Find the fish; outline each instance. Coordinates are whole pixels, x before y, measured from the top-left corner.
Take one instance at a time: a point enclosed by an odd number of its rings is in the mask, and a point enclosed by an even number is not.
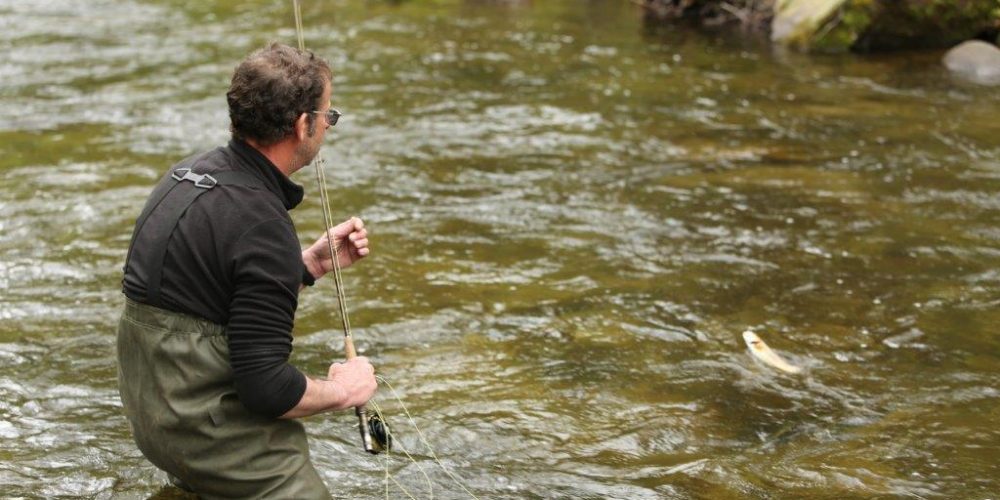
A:
[[[750,330],[747,330],[742,333],[743,338],[752,354],[759,360],[765,364],[785,372],[794,374],[801,372],[802,368],[789,363],[782,358],[767,346],[760,337]]]

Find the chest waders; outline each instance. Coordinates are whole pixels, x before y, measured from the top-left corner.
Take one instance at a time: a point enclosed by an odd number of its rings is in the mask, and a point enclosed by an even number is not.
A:
[[[203,319],[127,299],[119,324],[117,340],[119,391],[137,446],[148,460],[204,499],[229,498],[330,499],[330,494],[310,461],[305,431],[299,421],[267,418],[247,412],[235,393],[225,327]],[[267,190],[257,178],[237,172],[220,172],[202,176],[187,166],[173,170],[172,181],[165,179],[154,190],[137,222],[129,257],[136,243],[155,253],[155,263],[162,263],[169,237],[183,213],[197,197],[218,185],[239,185]],[[147,281],[147,299],[159,298],[162,265],[155,267]]]

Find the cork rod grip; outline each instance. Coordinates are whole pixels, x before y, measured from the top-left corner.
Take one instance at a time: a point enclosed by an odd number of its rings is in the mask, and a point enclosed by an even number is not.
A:
[[[367,409],[366,405],[363,404],[356,407],[355,410],[359,420],[359,428],[364,448],[366,452],[377,455],[378,451],[373,444],[369,428]],[[358,356],[351,336],[347,335],[345,338],[345,348],[346,358],[349,360]]]

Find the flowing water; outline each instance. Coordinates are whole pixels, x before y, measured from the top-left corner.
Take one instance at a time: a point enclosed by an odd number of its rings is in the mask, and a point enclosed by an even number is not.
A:
[[[345,113],[324,147],[335,217],[362,216],[371,230],[373,256],[345,273],[357,343],[398,392],[444,465],[479,498],[996,498],[1000,477],[1000,92],[949,78],[933,52],[864,56],[808,56],[777,51],[764,41],[644,23],[639,9],[626,1],[349,1],[303,2],[307,44],[335,66],[334,104]],[[120,269],[133,223],[154,181],[175,161],[228,140],[225,87],[242,56],[274,39],[295,44],[291,1],[0,0],[0,488],[1,497],[144,498],[160,491],[165,478],[143,459],[131,441],[116,390],[114,331],[121,305]],[[361,452],[351,412],[307,419],[314,460],[336,497],[385,498],[384,463]],[[315,376],[343,355],[330,280],[302,295],[293,362]],[[418,499],[468,497],[432,460],[386,387],[377,397],[417,464],[394,456],[389,471]],[[304,243],[321,233],[322,217],[310,168],[294,177],[307,188],[307,200],[292,213]],[[739,334],[749,327],[804,373],[790,376],[754,362]],[[390,498],[406,498],[391,484]]]

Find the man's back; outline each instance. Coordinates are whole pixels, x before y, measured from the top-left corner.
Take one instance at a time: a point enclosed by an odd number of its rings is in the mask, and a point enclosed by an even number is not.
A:
[[[275,170],[264,156],[238,139],[226,146],[192,157],[173,167],[161,180],[143,211],[151,210],[147,219],[140,219],[128,259],[123,284],[125,295],[136,302],[201,318],[226,328],[235,386],[242,402],[252,411],[275,418],[296,404],[306,386],[302,375],[287,363],[292,349],[291,331],[304,271],[298,239],[287,210],[302,201],[302,189]],[[208,189],[173,177],[174,171],[187,168],[199,175],[235,171],[256,182],[231,184],[221,183]],[[187,196],[197,196],[180,214],[164,206]],[[149,300],[158,275],[158,300]]]
[[[295,185],[286,179],[278,180],[266,174],[267,165],[259,165],[241,158],[253,155],[250,150],[238,155],[239,148],[253,149],[235,141],[233,145],[219,148],[191,157],[172,167],[158,184],[147,204],[157,203],[156,191],[175,189],[181,191],[202,189],[177,180],[172,176],[176,169],[193,167],[194,172],[211,174],[223,171],[238,171],[258,181],[257,186],[237,185],[217,185],[200,194],[176,221],[167,220],[171,215],[161,208],[151,211],[130,249],[123,282],[123,292],[131,299],[154,306],[200,317],[221,325],[229,323],[230,307],[236,281],[234,274],[237,256],[247,254],[245,246],[257,244],[254,238],[278,241],[297,253],[298,241],[285,205],[294,206],[301,198],[301,188],[282,197],[282,184]],[[150,277],[157,266],[162,266],[159,300],[149,299]],[[155,262],[158,249],[148,246],[163,231],[169,231],[163,262]],[[292,290],[297,292],[301,277],[301,268],[295,276]],[[285,266],[296,263],[296,259],[285,261]],[[177,196],[183,193],[172,193],[167,196]]]

